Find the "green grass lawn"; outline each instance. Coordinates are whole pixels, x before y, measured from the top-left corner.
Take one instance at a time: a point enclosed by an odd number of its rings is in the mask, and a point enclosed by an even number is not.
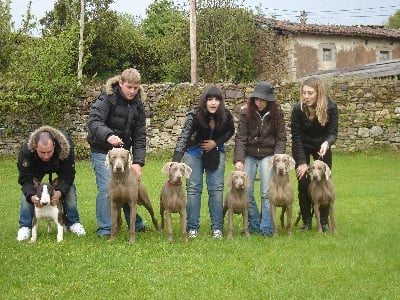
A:
[[[238,234],[241,229],[241,217],[236,214],[233,240],[211,238],[207,200],[203,196],[200,236],[186,244],[180,239],[178,214],[174,215],[173,222],[175,242],[169,243],[165,233],[152,232],[138,233],[135,244],[129,245],[126,224],[113,244],[96,236],[95,201],[96,192],[94,174],[88,162],[78,162],[76,182],[81,220],[87,231],[87,236],[78,237],[69,232],[65,234],[63,243],[56,244],[56,232],[47,233],[45,224],[41,223],[36,244],[16,241],[20,204],[20,188],[18,184],[15,160],[4,160],[0,162],[1,209],[0,228],[0,299],[227,299],[400,299],[400,201],[399,197],[400,167],[399,155],[393,153],[373,154],[345,154],[335,153],[332,173],[336,191],[336,218],[339,235],[326,234],[320,235],[315,232],[315,225],[312,232],[300,233],[296,227],[292,237],[288,237],[282,229],[278,237],[267,239],[257,235],[246,238]],[[146,186],[159,220],[159,192],[165,179],[161,172],[164,159],[150,155],[145,166],[143,181]],[[148,226],[152,227],[151,220],[143,206],[138,209]],[[228,161],[226,172],[232,171],[233,165]],[[292,183],[297,187],[292,173]]]

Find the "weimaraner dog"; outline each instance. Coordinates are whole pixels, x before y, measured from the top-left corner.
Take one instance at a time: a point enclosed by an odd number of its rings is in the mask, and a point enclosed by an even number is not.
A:
[[[186,196],[182,184],[183,177],[189,178],[191,174],[192,170],[189,166],[184,163],[172,162],[166,162],[161,170],[163,174],[168,176],[168,180],[163,184],[160,196],[160,204],[161,226],[162,230],[164,227],[164,212],[166,212],[166,217],[168,229],[168,240],[172,242],[173,241],[172,224],[172,213],[180,213],[180,221],[182,238],[186,243],[188,240],[186,230]]]
[[[249,177],[245,172],[236,170],[231,172],[228,176],[226,180],[226,185],[231,187],[227,193],[225,198],[223,210],[223,216],[225,217],[226,212],[228,212],[228,239],[233,239],[233,214],[242,214],[243,220],[243,227],[245,236],[249,236],[248,221],[248,213],[249,201],[247,192],[247,188],[250,186],[250,182]]]
[[[311,198],[313,205],[317,228],[318,232],[322,234],[322,227],[320,221],[320,214],[319,207],[325,207],[329,205],[329,224],[330,228],[335,235],[337,232],[335,221],[334,206],[335,197],[335,193],[333,184],[331,180],[331,171],[328,165],[324,162],[320,160],[316,160],[309,165],[308,170],[310,177],[311,182],[308,187],[308,192]]]
[[[271,179],[269,189],[269,197],[271,216],[274,230],[273,234],[275,237],[278,233],[276,218],[276,207],[281,207],[282,209],[280,217],[281,227],[285,229],[284,220],[285,211],[287,216],[286,229],[288,235],[292,235],[292,218],[294,195],[292,184],[289,177],[289,171],[294,169],[295,165],[295,161],[290,155],[284,154],[275,154],[270,158],[269,163],[270,167],[274,169],[274,173]]]
[[[122,203],[128,203],[130,207],[129,234],[129,243],[135,243],[135,225],[137,208],[137,204],[143,205],[149,212],[156,230],[159,230],[158,223],[154,215],[154,211],[146,191],[142,183],[138,180],[137,175],[132,166],[131,152],[123,148],[112,148],[107,154],[105,163],[107,167],[111,166],[111,176],[108,189],[109,198],[111,203],[111,208],[112,224],[110,240],[114,241],[119,232],[122,224],[121,213]]]

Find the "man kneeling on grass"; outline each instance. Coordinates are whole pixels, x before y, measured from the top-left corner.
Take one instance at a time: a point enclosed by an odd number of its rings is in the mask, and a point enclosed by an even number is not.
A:
[[[32,222],[34,214],[34,205],[41,204],[36,194],[33,177],[42,181],[47,174],[49,183],[57,177],[58,181],[51,204],[55,205],[63,199],[64,212],[66,215],[66,223],[67,229],[77,235],[85,235],[85,229],[80,223],[77,207],[77,196],[74,183],[75,177],[75,156],[73,143],[70,137],[65,133],[59,130],[49,126],[42,126],[31,134],[19,153],[17,165],[19,172],[19,176],[18,181],[22,188],[21,207],[19,222],[20,226],[17,237],[18,241],[29,239],[31,234]],[[57,175],[53,179],[53,174]]]

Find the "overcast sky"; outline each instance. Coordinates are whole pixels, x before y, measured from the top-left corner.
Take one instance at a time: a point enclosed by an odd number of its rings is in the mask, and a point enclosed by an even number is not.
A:
[[[308,18],[307,23],[322,24],[351,25],[382,25],[387,21],[388,17],[400,9],[400,0],[335,0],[331,1],[321,0],[246,0],[243,5],[254,10],[256,6],[261,7],[264,14],[268,17],[275,15],[277,19],[297,22],[300,11],[305,10],[308,14]],[[119,12],[127,13],[138,16],[145,16],[145,11],[149,4],[153,3],[153,0],[114,0],[113,9]],[[44,16],[45,12],[52,10],[53,6],[56,1],[50,0],[32,0],[32,13],[38,19]],[[21,15],[25,14],[28,0],[11,0],[11,8],[14,22],[18,28],[21,23]],[[189,0],[175,0],[174,4],[180,4],[187,8],[189,7]],[[236,2],[240,3],[240,0]]]

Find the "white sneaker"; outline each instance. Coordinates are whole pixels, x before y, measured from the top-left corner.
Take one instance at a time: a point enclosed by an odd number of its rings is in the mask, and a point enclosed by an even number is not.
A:
[[[221,230],[213,230],[212,233],[212,237],[215,238],[221,238],[223,237],[222,232]]]
[[[79,236],[81,235],[85,235],[86,233],[86,232],[82,224],[78,223],[74,223],[73,225],[69,227],[69,230],[75,234]]]
[[[29,239],[31,235],[31,229],[27,227],[22,227],[18,230],[17,239],[19,241],[21,241]]]
[[[198,234],[198,232],[199,231],[195,230],[191,229],[193,230],[189,230],[188,236],[190,237],[188,238],[196,238]]]

